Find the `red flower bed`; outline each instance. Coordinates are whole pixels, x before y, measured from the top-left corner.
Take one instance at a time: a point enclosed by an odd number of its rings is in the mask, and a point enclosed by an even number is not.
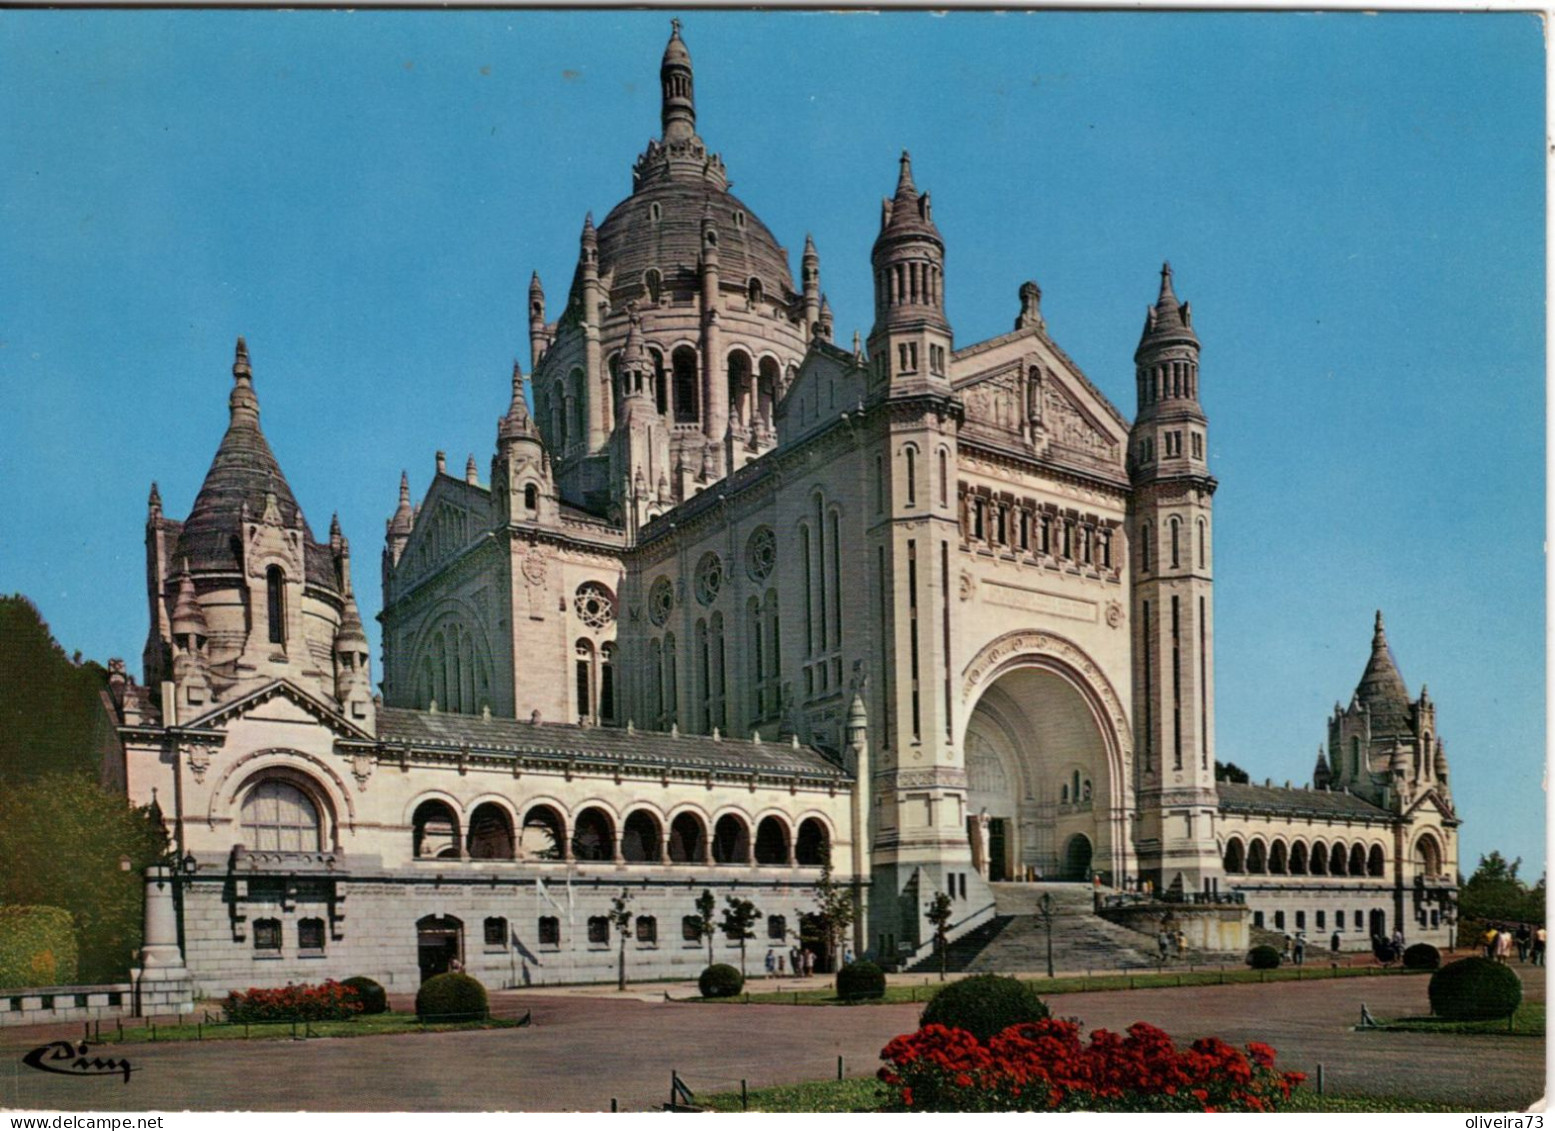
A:
[[[1246,1055],[1215,1037],[1201,1038],[1182,1051],[1165,1032],[1142,1022],[1131,1025],[1126,1036],[1099,1029],[1083,1044],[1077,1022],[1051,1019],[1009,1027],[983,1045],[969,1033],[935,1024],[893,1039],[880,1054],[887,1063],[878,1076],[894,1090],[892,1106],[899,1110],[972,1112],[1070,1110],[1103,1111],[1274,1112],[1304,1078],[1302,1073],[1282,1073],[1274,1067],[1275,1051],[1262,1043],[1248,1044]]]
[[[328,979],[320,985],[290,985],[275,989],[252,988],[243,992],[232,991],[224,1000],[223,1009],[229,1021],[241,1023],[341,1020],[348,1019],[361,1012],[363,1005],[357,989]]]

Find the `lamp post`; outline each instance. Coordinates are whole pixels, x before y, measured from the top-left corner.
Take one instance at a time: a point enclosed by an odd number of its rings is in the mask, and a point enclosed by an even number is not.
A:
[[[1052,931],[1054,916],[1052,894],[1044,892],[1038,901],[1037,914],[1045,929],[1046,935],[1046,959],[1047,975],[1050,979],[1054,977],[1053,952],[1052,945]]]

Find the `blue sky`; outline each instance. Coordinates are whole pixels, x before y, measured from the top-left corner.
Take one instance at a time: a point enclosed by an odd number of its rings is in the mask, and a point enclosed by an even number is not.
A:
[[[1539,18],[1521,14],[900,13],[692,13],[686,15],[702,135],[725,159],[736,190],[793,254],[813,232],[842,342],[871,321],[868,250],[903,147],[948,243],[946,299],[960,345],[1010,329],[1022,280],[1039,280],[1050,333],[1127,415],[1133,413],[1132,352],[1164,258],[1195,312],[1217,492],[1217,713],[1221,756],[1276,781],[1306,781],[1335,700],[1348,700],[1364,666],[1377,607],[1411,691],[1428,682],[1452,763],[1465,871],[1493,847],[1544,867],[1544,58]],[[169,514],[186,514],[224,428],[233,338],[248,336],[266,433],[317,535],[340,512],[368,617],[379,608],[378,554],[402,466],[419,498],[441,447],[457,469],[472,450],[485,478],[513,357],[528,358],[524,288],[538,268],[554,307],[564,299],[584,210],[601,217],[630,190],[630,162],[658,129],[657,70],[669,13],[0,11],[0,394],[9,426],[0,453],[0,589],[32,596],[67,650],[138,660],[146,629],[143,528],[149,482],[158,480]]]

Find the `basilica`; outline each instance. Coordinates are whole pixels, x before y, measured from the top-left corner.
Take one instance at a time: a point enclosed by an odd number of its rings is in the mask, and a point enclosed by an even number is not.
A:
[[[1215,726],[1214,495],[1195,321],[1169,266],[1139,285],[1148,308],[1136,346],[1133,418],[1111,403],[1047,334],[1037,284],[1012,285],[1009,333],[960,343],[946,315],[947,247],[907,153],[883,177],[869,336],[838,344],[816,246],[806,237],[798,264],[744,201],[697,130],[692,59],[677,22],[660,61],[661,130],[631,166],[631,193],[599,222],[583,216],[571,280],[527,288],[528,370],[494,378],[495,441],[489,465],[437,466],[418,502],[403,477],[381,554],[382,683],[376,689],[362,615],[364,572],[338,522],[317,538],[260,428],[261,369],[239,338],[228,392],[231,420],[187,518],[172,517],[153,486],[145,535],[150,623],[140,684],[114,672],[129,797],[165,814],[180,863],[172,880],[181,959],[201,992],[366,974],[400,991],[456,964],[492,986],[614,979],[623,941],[634,977],[694,976],[709,960],[804,945],[835,961],[817,928],[818,891],[845,890],[856,906],[847,948],[899,967],[929,954],[928,904],[941,892],[953,900],[952,936],[974,933],[1028,884],[1086,884],[1098,911],[1173,912],[1203,950],[1240,950],[1254,928],[1336,934],[1349,949],[1396,930],[1444,944],[1455,912],[1458,822],[1432,700],[1404,685],[1378,613],[1359,685],[1335,709],[1308,785],[1217,781]],[[756,906],[755,939],[707,935],[694,904],[705,890]],[[610,912],[624,892],[632,919],[624,933]]]

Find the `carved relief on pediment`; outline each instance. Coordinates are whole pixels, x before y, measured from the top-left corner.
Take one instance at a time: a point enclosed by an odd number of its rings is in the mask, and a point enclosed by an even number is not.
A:
[[[968,424],[1010,432],[1020,432],[1024,424],[1023,385],[1020,370],[1016,368],[994,375],[963,388],[960,392]]]
[[[1098,460],[1108,460],[1115,457],[1118,443],[1110,436],[1054,381],[1045,381],[1042,385],[1042,405],[1045,428],[1056,444]]]

